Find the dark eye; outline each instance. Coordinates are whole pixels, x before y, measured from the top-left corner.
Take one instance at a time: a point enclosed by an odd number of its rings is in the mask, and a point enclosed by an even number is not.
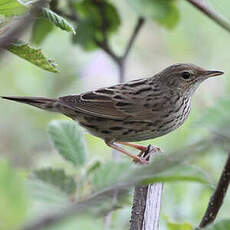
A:
[[[190,72],[185,72],[187,71],[183,72],[182,73],[182,77],[185,79],[189,79],[191,75]]]

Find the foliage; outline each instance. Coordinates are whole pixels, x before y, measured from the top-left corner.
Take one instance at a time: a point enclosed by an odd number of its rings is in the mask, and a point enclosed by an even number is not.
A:
[[[39,49],[32,47],[28,44],[22,42],[18,42],[10,45],[8,48],[9,51],[28,61],[41,68],[47,70],[51,72],[58,72],[57,68],[56,70],[56,65],[53,61],[49,59],[42,53],[41,49]]]
[[[7,17],[18,15],[20,15],[24,14],[27,10],[27,8],[22,4],[18,2],[20,1],[14,0],[0,0],[0,15],[3,15]]]
[[[207,227],[207,228],[204,229],[206,230],[228,230],[230,227],[230,220],[228,219],[224,219],[226,220],[222,220],[212,225]]]
[[[36,20],[33,26],[32,37],[31,36],[31,41],[37,45],[41,44],[52,30],[54,29],[54,26],[50,23],[49,23],[47,19],[41,18]]]
[[[45,8],[42,8],[42,12],[44,16],[45,17],[53,24],[62,29],[63,30],[67,30],[65,31],[72,32],[74,34],[76,33],[74,29],[70,23],[66,20],[55,13],[49,9]]]
[[[167,221],[167,226],[168,230],[193,230],[193,228],[191,224],[187,223],[176,223]]]
[[[79,15],[80,19],[78,27],[78,34],[73,37],[73,41],[77,43],[81,46],[86,50],[92,50],[97,48],[97,42],[102,42],[105,35],[108,39],[109,36],[118,30],[120,23],[120,19],[117,10],[114,5],[105,0],[101,1],[97,1],[83,0],[85,1],[75,2],[75,9]]]
[[[51,122],[48,128],[48,131],[53,142],[56,148],[63,157],[74,165],[77,166],[83,165],[86,161],[87,158],[85,146],[83,141],[81,132],[79,128],[74,121],[66,121],[62,120],[64,121],[55,121]]]
[[[63,169],[59,169],[43,168],[45,169],[40,169],[35,171],[34,173],[36,178],[37,178],[47,183],[55,186],[59,188],[61,191],[66,192],[66,193],[71,195],[72,194],[76,191],[76,185],[73,177],[71,176],[67,176],[64,171]]]
[[[154,20],[161,25],[167,28],[172,28],[176,26],[179,20],[179,11],[177,8],[176,4],[176,0],[128,0],[129,4],[136,10],[138,14],[142,15],[144,17],[150,18]]]
[[[28,202],[27,195],[24,184],[22,179],[13,168],[8,165],[6,161],[0,160],[0,201],[1,205],[0,206],[0,230],[18,229],[24,222],[27,215],[28,209]]]

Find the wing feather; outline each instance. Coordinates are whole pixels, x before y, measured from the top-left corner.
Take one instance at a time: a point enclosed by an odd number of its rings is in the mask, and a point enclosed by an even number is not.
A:
[[[136,80],[123,84],[119,84],[111,87],[103,88],[99,89],[95,91],[91,91],[78,95],[72,95],[58,98],[60,102],[82,113],[99,117],[122,120],[125,119],[137,120],[138,119],[151,119],[154,113],[151,109],[146,108],[146,98],[152,92],[152,88],[147,83],[146,85],[147,79],[142,79],[140,80]]]

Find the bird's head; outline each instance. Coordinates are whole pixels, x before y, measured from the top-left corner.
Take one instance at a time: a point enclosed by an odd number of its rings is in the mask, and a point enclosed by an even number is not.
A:
[[[161,72],[159,73],[159,77],[162,83],[168,87],[176,90],[180,90],[182,93],[191,94],[197,89],[201,82],[211,77],[212,77],[224,74],[223,73],[222,71],[214,71],[206,70],[202,68],[192,64],[176,64],[168,67]]]

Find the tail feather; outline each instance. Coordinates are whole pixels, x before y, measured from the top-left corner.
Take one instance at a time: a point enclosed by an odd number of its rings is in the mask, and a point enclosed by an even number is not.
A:
[[[1,98],[14,101],[31,105],[39,108],[45,110],[56,112],[58,112],[57,109],[58,100],[57,99],[53,99],[41,97],[14,97],[2,96]]]

